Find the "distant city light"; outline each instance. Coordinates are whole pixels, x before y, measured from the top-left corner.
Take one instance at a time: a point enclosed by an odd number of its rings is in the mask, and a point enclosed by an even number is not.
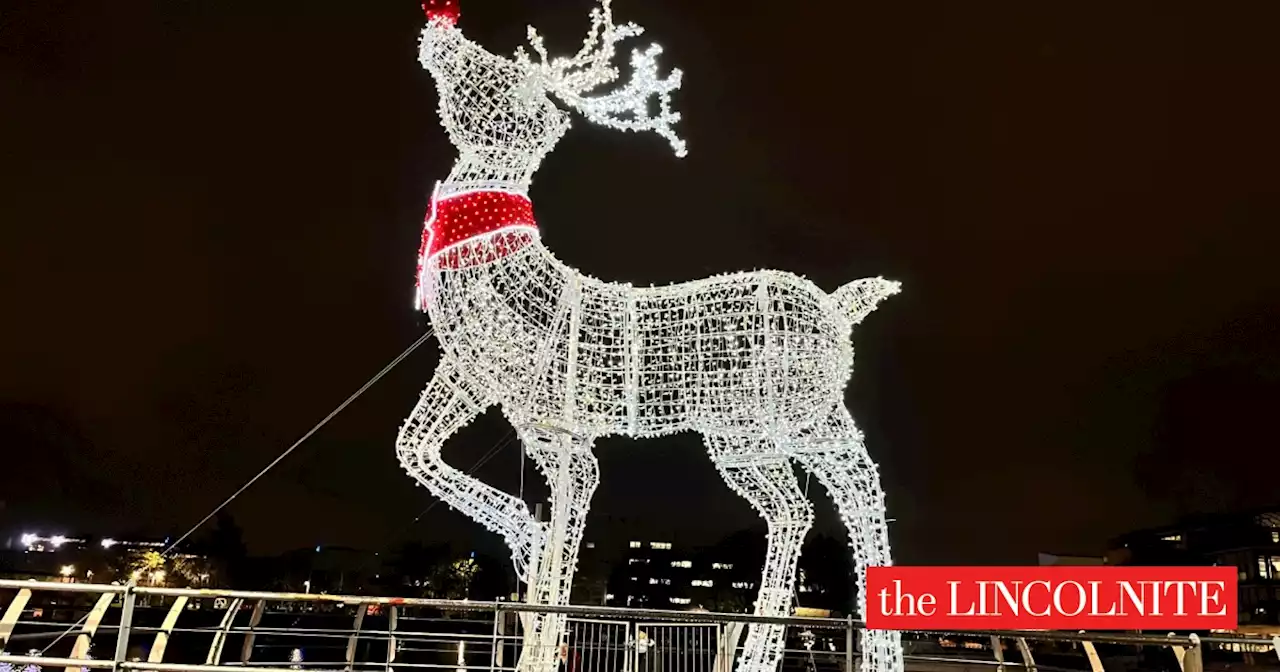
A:
[[[118,542],[114,539],[109,538],[105,538],[100,541],[102,548],[109,549],[118,544]]]
[[[30,533],[26,533],[21,536],[21,545],[28,547],[35,545],[39,540],[39,536],[35,534]]]
[[[56,535],[49,540],[52,545],[56,548],[61,546],[67,542],[67,538],[61,535]]]
[[[66,577],[70,577],[74,575],[77,569],[72,565],[66,565],[61,567],[60,572],[61,576]]]

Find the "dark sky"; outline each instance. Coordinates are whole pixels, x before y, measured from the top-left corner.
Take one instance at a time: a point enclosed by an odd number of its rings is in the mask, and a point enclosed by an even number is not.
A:
[[[1099,551],[1109,536],[1180,514],[1278,502],[1274,419],[1280,400],[1280,276],[1275,267],[1280,211],[1279,6],[1274,3],[806,2],[616,0],[618,17],[639,21],[687,76],[678,101],[691,156],[677,161],[661,139],[599,130],[580,120],[537,175],[533,190],[546,243],[565,260],[600,278],[654,284],[761,266],[795,270],[830,290],[853,278],[881,274],[904,281],[905,290],[854,331],[858,362],[848,399],[882,468],[901,563],[1034,562],[1035,552]],[[27,0],[0,12],[0,456],[1,529],[169,532],[187,528],[292,442],[428,328],[411,306],[415,256],[428,194],[454,158],[436,118],[434,88],[417,63],[418,3],[230,0],[109,1]],[[443,506],[409,526],[430,500],[396,465],[393,437],[435,364],[435,343],[424,347],[231,507],[256,551],[323,543],[379,548],[410,538],[494,547],[495,539]],[[660,535],[693,542],[712,540],[756,519],[715,475],[697,439],[681,436],[656,442],[601,441],[603,479],[590,536]],[[558,53],[577,51],[590,2],[464,2],[463,29],[493,50],[509,54],[535,22]],[[496,416],[453,440],[445,457],[467,469],[506,434]],[[478,472],[503,488],[518,490],[519,451],[509,444]],[[835,519],[821,498],[821,528]]]

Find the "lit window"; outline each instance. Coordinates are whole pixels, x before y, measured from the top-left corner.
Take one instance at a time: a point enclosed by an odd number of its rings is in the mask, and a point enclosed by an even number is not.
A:
[[[732,587],[736,589],[749,589],[753,588],[753,584],[749,582],[743,582],[733,582]]]
[[[605,600],[608,601],[615,599],[615,595],[611,593],[609,593],[605,595]]]
[[[658,585],[660,579],[656,578],[650,578],[649,580],[649,584],[652,585]]]
[[[1280,560],[1280,558],[1270,558],[1266,556],[1259,556],[1257,560],[1258,570],[1258,578],[1263,579],[1269,579],[1276,576],[1273,567],[1275,561]]]
[[[1172,542],[1179,542],[1182,540],[1182,536],[1179,533],[1174,535],[1169,535],[1161,538],[1163,541]]]
[[[629,578],[631,579],[629,580],[633,581],[637,581],[638,579],[637,577],[633,576]]]
[[[721,570],[729,570],[733,569],[733,564],[729,563],[712,563],[712,569]]]
[[[589,549],[594,549],[595,547],[595,543],[593,542],[586,542],[586,548]]]
[[[688,560],[683,560],[681,561],[672,561],[670,566],[677,568],[692,568],[692,563]]]
[[[671,585],[671,580],[668,578],[663,578],[659,580],[662,585]]]
[[[672,604],[687,605],[691,603],[690,598],[671,597],[669,600]]]
[[[630,541],[630,548],[636,549],[637,548],[641,548],[642,546],[642,542],[638,541]]]
[[[696,579],[691,582],[691,586],[698,587],[703,587],[710,588],[714,585],[712,580],[702,580]]]
[[[1272,543],[1280,543],[1280,531],[1276,531],[1272,530],[1271,535]]]
[[[672,544],[668,542],[651,542],[650,545],[652,549],[661,550],[669,550],[672,548]]]
[[[629,558],[629,564],[648,564],[649,560],[648,558]]]

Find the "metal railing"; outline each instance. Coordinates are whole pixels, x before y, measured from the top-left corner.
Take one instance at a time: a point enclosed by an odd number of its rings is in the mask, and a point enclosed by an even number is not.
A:
[[[98,669],[184,672],[314,670],[368,671],[407,668],[500,672],[513,671],[522,646],[520,614],[563,613],[569,622],[558,655],[564,672],[731,672],[747,627],[758,622],[788,627],[782,672],[855,672],[860,659],[856,646],[861,623],[852,619],[774,618],[733,614],[601,607],[545,607],[515,603],[138,587],[86,584],[0,581],[0,670],[85,672]],[[1200,672],[1207,668],[1280,668],[1280,638],[1032,631],[904,633],[906,669],[921,672],[1023,668],[1031,672],[1112,672],[1131,669]]]

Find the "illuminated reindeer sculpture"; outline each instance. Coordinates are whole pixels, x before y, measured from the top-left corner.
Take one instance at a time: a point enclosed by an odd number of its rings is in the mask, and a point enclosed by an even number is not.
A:
[[[534,171],[569,127],[568,115],[552,102],[552,96],[590,121],[617,129],[657,132],[682,156],[685,146],[672,129],[671,93],[680,86],[680,72],[658,76],[657,45],[631,55],[632,80],[607,94],[589,95],[620,76],[611,64],[619,41],[642,33],[635,24],[614,25],[609,0],[601,0],[582,50],[571,58],[548,59],[539,34],[528,31],[536,61],[520,49],[511,60],[489,53],[459,31],[457,0],[430,0],[419,59],[437,82],[441,120],[460,155],[448,178],[436,187],[420,253],[417,301],[429,313],[444,352],[438,369],[397,439],[398,456],[407,471],[434,495],[506,539],[532,605],[567,605],[590,500],[600,480],[592,441],[606,435],[653,437],[687,430],[702,434],[718,472],[768,523],[768,551],[754,613],[778,617],[790,613],[800,546],[811,525],[812,511],[791,468],[797,462],[822,482],[833,496],[852,538],[859,586],[864,585],[865,567],[891,563],[879,475],[842,400],[852,366],[851,329],[899,286],[879,278],[857,280],[829,295],[802,277],[774,270],[732,274],[661,287],[641,288],[598,281],[559,261],[540,241],[527,191]],[[551,487],[550,521],[537,521],[523,502],[442,462],[441,445],[456,432],[493,405],[499,405]],[[525,615],[522,672],[548,672],[554,668],[565,621],[562,615]],[[785,633],[782,626],[760,625],[749,631],[739,669],[745,672],[771,672],[778,667]],[[899,638],[891,632],[870,632],[862,640],[864,671],[895,672],[902,669]]]

